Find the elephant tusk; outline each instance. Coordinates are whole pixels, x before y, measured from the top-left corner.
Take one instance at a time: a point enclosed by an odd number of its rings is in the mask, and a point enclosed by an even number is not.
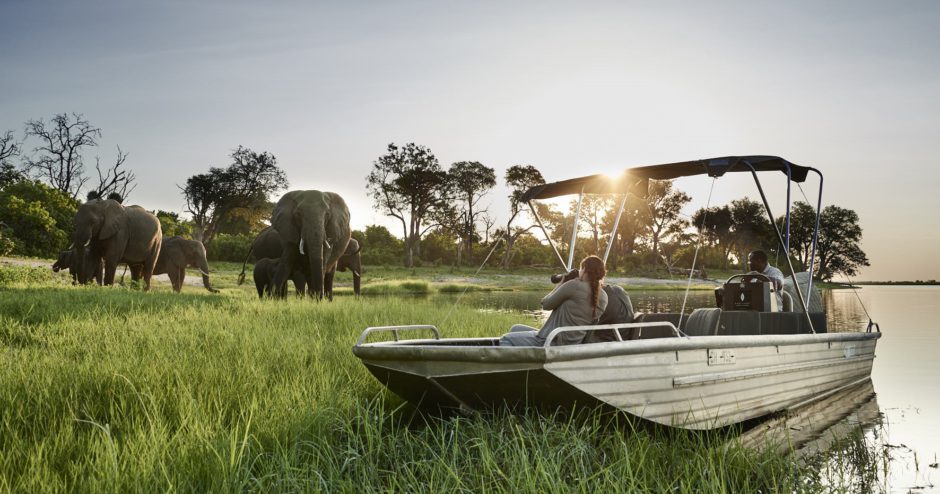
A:
[[[361,274],[357,271],[353,270],[352,273],[357,277],[361,277]]]
[[[199,268],[200,273],[204,276],[209,276],[209,273],[205,271],[203,271],[200,269]]]
[[[68,246],[67,250],[72,250],[74,247],[74,242],[72,243]]]
[[[82,246],[84,247],[88,247],[90,243],[90,239],[86,241],[86,243]]]
[[[302,256],[303,255],[305,254],[304,249],[304,239],[302,238],[300,239],[299,248],[299,252]]]
[[[328,249],[332,249],[331,244],[329,240],[330,239],[325,239],[324,242],[327,248]]]

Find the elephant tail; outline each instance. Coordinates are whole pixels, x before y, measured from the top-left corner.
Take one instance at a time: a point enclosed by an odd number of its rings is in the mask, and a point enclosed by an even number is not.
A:
[[[252,251],[254,246],[254,242],[253,242],[243,263],[241,272],[238,277],[238,284],[239,286],[243,284],[245,279],[245,272],[247,263],[251,256]]]

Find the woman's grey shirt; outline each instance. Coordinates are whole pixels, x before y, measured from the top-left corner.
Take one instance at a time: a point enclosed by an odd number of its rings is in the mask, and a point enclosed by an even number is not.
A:
[[[559,327],[589,325],[603,314],[607,306],[608,298],[603,289],[599,289],[599,294],[596,309],[592,312],[592,300],[590,282],[574,279],[559,285],[542,299],[541,304],[543,309],[552,311],[544,326],[539,331],[537,337],[543,343],[552,331]],[[581,342],[585,335],[585,331],[572,331],[560,334],[552,343],[556,345],[576,344]]]

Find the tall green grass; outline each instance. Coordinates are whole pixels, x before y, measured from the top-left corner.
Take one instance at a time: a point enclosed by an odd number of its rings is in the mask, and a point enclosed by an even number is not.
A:
[[[119,288],[75,287],[54,282],[24,283],[20,280],[0,286],[0,491],[213,492],[249,491],[600,492],[762,492],[806,490],[805,467],[784,457],[721,445],[725,438],[714,434],[662,433],[613,424],[589,410],[564,416],[491,414],[443,419],[423,417],[379,385],[349,351],[365,326],[424,323],[439,324],[448,336],[498,335],[515,322],[534,322],[521,315],[490,313],[484,316],[470,307],[449,307],[424,299],[338,297],[331,303],[295,299],[258,301],[247,286],[215,295],[193,288],[176,295],[161,289],[148,293]]]

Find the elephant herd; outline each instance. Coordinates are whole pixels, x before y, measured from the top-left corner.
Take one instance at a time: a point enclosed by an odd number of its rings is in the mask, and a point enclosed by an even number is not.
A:
[[[333,296],[333,280],[336,271],[352,271],[356,296],[360,294],[361,278],[361,246],[351,236],[348,207],[340,196],[334,193],[311,190],[287,192],[278,202],[272,214],[271,225],[256,238],[249,252],[249,259],[253,252],[257,260],[254,271],[254,278],[259,297],[267,295],[282,298],[286,295],[288,279],[292,280],[297,292],[321,299],[324,295],[331,300]],[[151,277],[156,274],[167,274],[176,293],[182,288],[186,267],[191,266],[200,270],[205,288],[211,292],[218,292],[211,286],[205,248],[201,242],[174,236],[163,238],[160,223],[155,215],[138,206],[125,206],[112,199],[93,199],[82,204],[76,213],[71,248],[61,253],[53,268],[54,272],[67,268],[76,283],[84,284],[94,280],[97,284],[113,285],[118,264],[128,265],[133,280],[143,280],[145,292],[149,290]],[[238,284],[243,283],[245,268],[244,263]]]
[[[343,199],[335,193],[308,190],[287,192],[277,203],[272,214],[271,226],[262,232],[253,243],[239,276],[239,283],[244,282],[245,266],[253,253],[257,261],[253,272],[253,276],[259,297],[270,296],[283,297],[286,293],[288,280],[292,281],[299,295],[307,294],[320,299],[325,295],[331,301],[333,296],[333,282],[336,271],[352,270],[355,295],[360,295],[361,279],[361,247],[351,235],[349,210]]]

